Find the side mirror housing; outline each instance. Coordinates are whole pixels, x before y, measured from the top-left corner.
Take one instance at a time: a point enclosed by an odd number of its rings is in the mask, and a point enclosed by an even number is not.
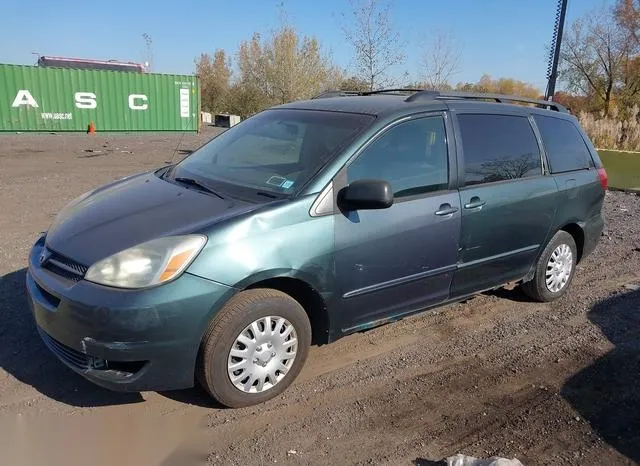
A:
[[[381,180],[364,179],[355,181],[341,190],[338,194],[338,205],[346,210],[360,210],[383,209],[389,208],[393,203],[394,199],[392,189],[390,185],[387,181]]]

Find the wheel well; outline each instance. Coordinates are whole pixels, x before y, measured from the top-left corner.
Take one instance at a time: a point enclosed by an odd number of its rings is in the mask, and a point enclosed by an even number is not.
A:
[[[579,225],[573,223],[564,226],[561,230],[565,231],[570,234],[573,238],[576,244],[578,258],[577,259],[578,263],[581,259],[583,254],[584,242],[584,233],[582,229]]]
[[[319,345],[328,343],[329,329],[329,318],[327,308],[323,298],[316,290],[307,283],[299,279],[286,277],[278,277],[260,281],[251,285],[246,289],[265,288],[275,289],[287,294],[300,303],[305,310],[310,321],[312,332],[312,344]]]

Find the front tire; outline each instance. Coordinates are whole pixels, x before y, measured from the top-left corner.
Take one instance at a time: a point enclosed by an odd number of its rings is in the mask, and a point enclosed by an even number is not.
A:
[[[565,231],[560,230],[553,237],[544,249],[537,262],[534,278],[530,281],[523,284],[522,289],[526,295],[538,302],[549,302],[560,298],[567,292],[574,275],[577,262],[577,249],[573,237]]]
[[[304,308],[287,294],[271,289],[252,289],[238,293],[226,303],[211,322],[202,340],[198,364],[198,380],[208,393],[223,405],[234,408],[244,407],[261,403],[277,396],[284,392],[297,376],[304,365],[311,341],[311,326]]]

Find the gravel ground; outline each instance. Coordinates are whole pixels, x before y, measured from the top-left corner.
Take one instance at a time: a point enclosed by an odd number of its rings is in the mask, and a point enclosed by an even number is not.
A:
[[[527,465],[637,464],[640,460],[640,250],[640,196],[610,191],[605,201],[606,230],[596,251],[579,266],[570,293],[550,305],[529,302],[518,290],[500,290],[360,334],[349,336],[331,345],[314,348],[297,382],[282,396],[263,405],[239,410],[220,409],[198,389],[164,393],[120,394],[97,388],[61,365],[40,342],[26,304],[24,278],[27,253],[38,232],[45,230],[58,210],[68,201],[98,184],[166,163],[176,149],[175,160],[216,134],[212,127],[200,134],[88,135],[0,135],[0,382],[0,464],[189,464],[333,464],[436,465],[444,457],[460,452],[469,455],[515,457]]]

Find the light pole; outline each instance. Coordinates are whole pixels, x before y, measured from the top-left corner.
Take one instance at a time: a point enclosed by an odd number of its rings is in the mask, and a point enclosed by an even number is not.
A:
[[[558,0],[558,2],[553,37],[551,46],[550,57],[547,74],[548,82],[547,88],[545,96],[545,100],[552,101],[555,93],[555,89],[557,77],[557,72],[564,26],[567,4],[567,0]]]

